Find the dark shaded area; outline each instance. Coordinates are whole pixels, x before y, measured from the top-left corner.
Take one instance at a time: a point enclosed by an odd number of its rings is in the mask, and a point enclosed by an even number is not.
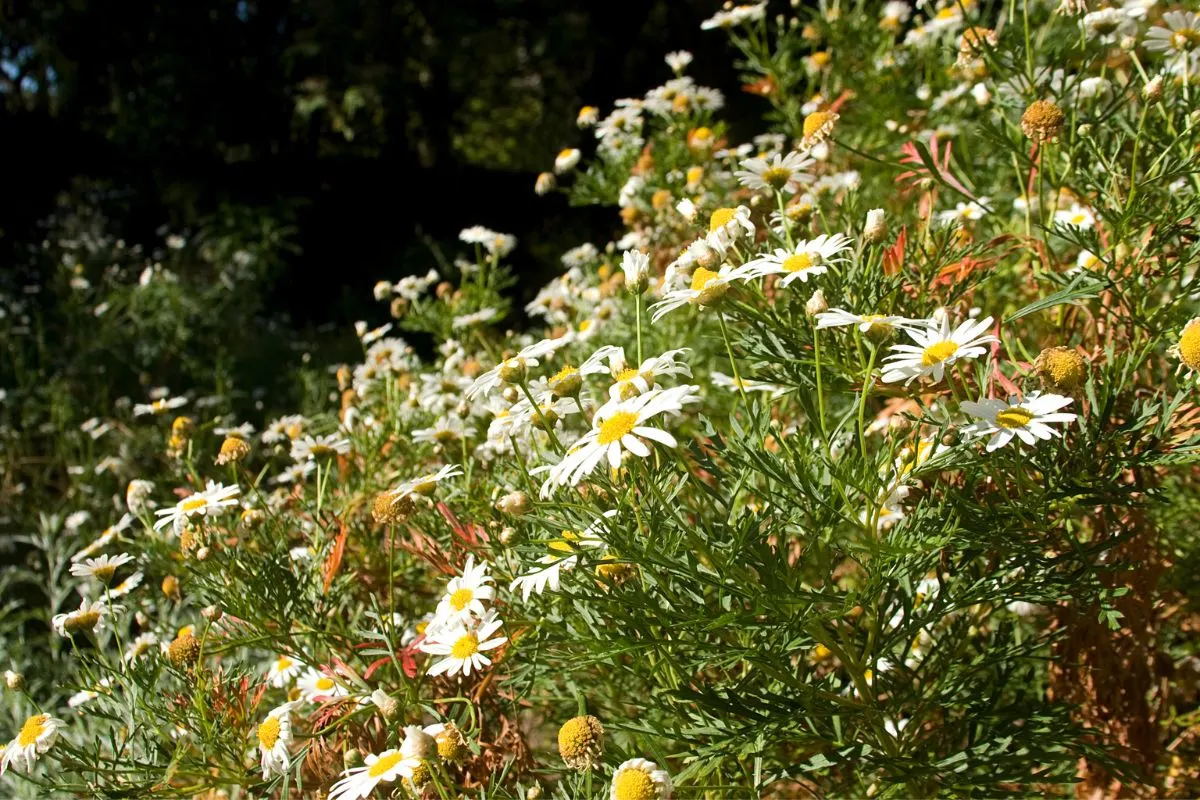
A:
[[[603,3],[565,3],[554,0],[483,0],[465,3],[368,0],[0,0],[0,133],[6,150],[5,191],[0,198],[0,264],[19,264],[22,249],[41,238],[36,223],[52,210],[63,191],[84,186],[119,233],[131,241],[152,241],[162,225],[186,231],[225,207],[243,207],[295,226],[297,252],[287,255],[281,279],[268,289],[267,306],[303,324],[344,323],[367,313],[373,281],[425,270],[434,263],[429,244],[452,245],[458,229],[475,222],[518,235],[522,242],[513,258],[523,292],[537,287],[557,266],[557,253],[584,240],[608,238],[617,220],[611,209],[567,209],[564,197],[536,198],[532,182],[559,149],[591,138],[574,127],[575,112],[585,102],[607,110],[616,97],[639,96],[671,75],[661,57],[671,49],[694,51],[693,77],[723,90],[729,103],[756,103],[740,93],[724,35],[699,31],[699,22],[717,7],[712,0],[615,0]]]

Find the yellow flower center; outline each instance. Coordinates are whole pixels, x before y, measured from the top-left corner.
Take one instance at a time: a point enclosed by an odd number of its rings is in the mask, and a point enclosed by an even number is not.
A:
[[[578,370],[572,366],[568,365],[564,367],[550,379],[550,383],[553,384],[567,379],[579,373]]]
[[[614,379],[618,382],[630,381],[638,376],[638,370],[634,368],[627,368],[616,375]]]
[[[613,800],[653,800],[658,794],[656,785],[646,770],[630,768],[623,771],[615,777],[612,786],[612,794]]]
[[[718,230],[735,218],[736,214],[736,209],[732,208],[720,208],[713,212],[710,218],[710,232]]]
[[[570,553],[574,551],[571,542],[579,539],[578,535],[571,531],[564,530],[562,533],[562,539],[556,541],[550,542],[548,546],[550,550],[557,552]]]
[[[1180,50],[1191,50],[1200,45],[1200,31],[1189,28],[1184,28],[1174,32],[1171,41],[1173,48]]]
[[[776,166],[764,170],[761,176],[763,181],[777,190],[782,189],[788,182],[791,178],[793,173],[790,169],[780,166]]]
[[[293,663],[292,659],[291,659],[285,655],[282,655],[277,658],[276,667],[277,671],[283,671],[291,667]]]
[[[466,588],[462,588],[453,592],[449,600],[450,606],[457,611],[461,611],[467,607],[470,602],[474,599],[474,593],[472,589]]]
[[[469,633],[464,636],[459,638],[452,647],[451,654],[454,658],[465,660],[475,654],[479,651],[479,644],[477,635],[474,633]]]
[[[24,748],[34,745],[46,730],[46,723],[49,718],[48,714],[40,714],[29,717],[23,725],[18,736],[18,746]]]
[[[402,754],[397,751],[380,757],[368,770],[369,777],[378,778],[394,768],[403,758]]]
[[[782,268],[789,273],[793,273],[807,270],[815,266],[813,258],[807,253],[789,255],[782,263]]]
[[[996,416],[996,423],[1002,427],[1009,429],[1021,428],[1028,424],[1035,416],[1033,413],[1026,409],[1018,406],[1010,408],[1000,412]]]
[[[638,415],[633,412],[616,412],[601,425],[597,440],[600,445],[607,445],[618,441],[623,437],[631,432],[638,422]]]
[[[703,177],[704,173],[703,167],[697,166],[691,166],[686,173],[686,180],[689,185],[693,185],[700,182]]]
[[[1186,325],[1178,343],[1178,350],[1182,361],[1189,367],[1194,370],[1200,369],[1200,321],[1193,320]]]
[[[922,357],[922,364],[927,367],[936,365],[945,361],[953,356],[959,348],[959,345],[953,341],[947,340],[931,345],[924,350]]]
[[[574,152],[570,149],[563,149],[558,155],[558,159],[567,159],[571,157]]]
[[[336,683],[331,679],[327,677],[321,677],[316,680],[314,685],[317,690],[326,691],[333,689]]]
[[[958,9],[955,7],[947,7],[938,11],[935,18],[942,20],[948,20],[954,18],[958,15]]]
[[[833,116],[832,112],[818,111],[808,115],[804,120],[802,130],[804,138],[809,138],[819,133],[822,129],[833,120]]]
[[[207,497],[197,496],[181,501],[180,509],[185,512],[191,512],[205,507],[208,503]]]
[[[69,632],[75,632],[84,630],[94,628],[100,619],[100,611],[93,611],[78,612],[68,617],[64,625],[65,630]]]
[[[111,580],[116,570],[116,566],[111,564],[105,564],[93,568],[92,573],[95,578],[100,581],[106,583]]]
[[[272,750],[279,739],[281,728],[280,721],[274,717],[268,717],[265,721],[258,726],[257,734],[260,745],[263,750]]]
[[[710,282],[719,277],[719,272],[710,270],[703,267],[697,267],[693,273],[692,277],[691,286],[692,291],[697,292],[703,291]]]

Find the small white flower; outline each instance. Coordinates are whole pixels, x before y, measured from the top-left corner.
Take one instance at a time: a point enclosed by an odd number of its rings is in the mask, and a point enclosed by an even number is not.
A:
[[[439,603],[436,612],[438,627],[463,622],[473,617],[483,617],[486,612],[485,602],[491,602],[495,596],[495,588],[491,584],[493,579],[488,573],[488,564],[485,560],[475,565],[473,555],[468,555],[462,574],[451,579],[447,586],[445,594]]]
[[[348,696],[348,688],[327,673],[311,666],[300,678],[297,683],[301,698],[310,703],[322,702],[327,699]]]
[[[555,172],[561,174],[569,171],[575,167],[579,162],[581,158],[581,151],[575,148],[568,148],[559,152],[555,159],[554,166]]]
[[[204,517],[211,513],[217,513],[226,508],[238,505],[237,498],[241,491],[236,485],[228,486],[209,481],[205,489],[181,500],[174,506],[168,509],[159,509],[154,513],[160,518],[155,522],[154,529],[158,530],[171,523],[177,535],[181,531],[186,520],[191,517],[198,516]]]
[[[285,703],[271,711],[263,722],[257,726],[256,735],[261,756],[261,766],[264,779],[270,779],[273,775],[285,775],[290,767],[289,745],[292,738],[291,733],[290,714],[293,704]]]
[[[961,359],[974,358],[986,354],[985,344],[998,341],[996,337],[985,333],[993,323],[991,316],[980,320],[968,319],[952,330],[947,317],[917,321],[904,329],[916,345],[899,344],[891,346],[891,353],[884,361],[882,380],[886,383],[903,381],[907,384],[921,376],[930,376],[936,382],[942,380],[945,367]]]
[[[658,768],[655,763],[644,759],[634,758],[621,763],[614,772],[610,789],[610,800],[629,800],[633,798],[640,800],[670,800],[673,795],[673,787],[671,779],[667,772]]]
[[[672,52],[667,54],[664,59],[668,66],[677,74],[683,73],[693,60],[693,56],[690,52],[681,50]]]
[[[397,749],[388,749],[380,753],[367,755],[364,760],[364,766],[347,770],[343,773],[343,777],[330,788],[327,800],[362,800],[368,797],[380,783],[393,783],[398,777],[411,778],[415,769],[422,763],[419,759],[407,758]]]
[[[1072,398],[1054,394],[1044,394],[1034,391],[1023,399],[1011,398],[1007,401],[996,399],[984,399],[977,402],[966,401],[961,404],[962,410],[976,418],[976,422],[964,429],[964,433],[973,437],[991,436],[985,449],[990,453],[1016,438],[1028,446],[1061,435],[1050,423],[1069,424],[1076,419],[1076,414],[1059,411],[1074,402]]]
[[[432,676],[444,674],[469,676],[473,670],[478,671],[493,662],[483,652],[499,647],[508,641],[506,637],[489,638],[504,624],[490,611],[476,626],[468,626],[461,623],[427,632],[427,637],[420,647],[420,651],[433,655],[444,656],[441,660],[434,662],[426,672]]]
[[[763,191],[779,191],[789,195],[795,193],[801,185],[812,183],[815,179],[806,172],[814,163],[813,159],[794,151],[784,155],[777,153],[767,157],[759,157],[747,159],[741,162],[742,170],[735,172],[735,176],[741,185],[751,189]]]
[[[28,717],[17,735],[3,748],[3,756],[0,760],[0,775],[4,774],[10,766],[20,771],[29,772],[32,768],[33,764],[41,754],[47,752],[57,739],[59,730],[65,726],[66,722],[43,713]]]
[[[846,258],[843,253],[851,247],[851,240],[840,232],[831,236],[822,234],[811,240],[801,240],[790,249],[777,249],[772,253],[760,256],[746,263],[743,268],[747,280],[772,275],[782,275],[781,285],[787,286],[797,280],[807,282],[809,278],[823,274],[829,270],[830,265]]]

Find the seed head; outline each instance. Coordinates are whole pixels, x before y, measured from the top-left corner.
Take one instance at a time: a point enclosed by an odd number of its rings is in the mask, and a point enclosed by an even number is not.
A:
[[[1068,394],[1078,389],[1088,378],[1088,363],[1076,350],[1061,346],[1044,349],[1034,362],[1034,368],[1043,385],[1059,393]]]
[[[186,669],[195,665],[199,658],[201,650],[201,643],[195,635],[189,632],[185,632],[172,641],[168,647],[167,656],[172,665],[179,669]]]
[[[1044,142],[1057,138],[1064,125],[1066,117],[1062,109],[1053,102],[1048,100],[1037,100],[1029,105],[1023,114],[1020,123],[1023,134],[1037,142]]]
[[[568,767],[581,771],[588,770],[600,762],[604,748],[604,728],[598,719],[591,715],[573,717],[561,726],[558,735],[558,744],[560,755]]]

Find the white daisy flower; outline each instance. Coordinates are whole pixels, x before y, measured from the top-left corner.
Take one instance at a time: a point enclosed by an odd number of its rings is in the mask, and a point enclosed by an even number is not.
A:
[[[222,509],[238,505],[237,498],[241,490],[235,485],[229,486],[209,481],[205,490],[195,493],[181,500],[173,507],[166,509],[159,509],[155,513],[158,518],[153,528],[158,531],[169,524],[173,525],[176,535],[181,531],[186,520],[191,517],[197,516],[204,517],[211,513],[219,513]]]
[[[687,51],[679,50],[667,54],[664,59],[667,65],[677,74],[682,73],[693,60],[693,54]]]
[[[380,783],[393,783],[398,777],[411,778],[415,769],[422,763],[419,759],[407,758],[397,749],[389,749],[377,754],[368,754],[364,760],[364,766],[347,770],[343,773],[343,777],[330,788],[327,800],[361,800],[368,797]]]
[[[483,653],[507,643],[507,637],[490,638],[503,624],[492,611],[478,621],[477,625],[469,627],[461,623],[446,627],[427,631],[425,640],[420,647],[420,651],[433,655],[444,656],[441,660],[434,662],[427,671],[428,675],[434,676],[444,674],[469,676],[473,670],[478,671],[493,662]]]
[[[113,605],[102,599],[93,601],[83,598],[78,609],[62,614],[55,615],[51,620],[53,629],[61,636],[68,637],[75,633],[87,630],[96,632],[104,628],[107,617],[125,610],[119,605]]]
[[[336,434],[329,434],[316,437],[307,435],[292,441],[290,455],[293,460],[298,462],[323,460],[348,453],[352,447],[349,439],[340,437]]]
[[[757,157],[744,160],[740,165],[742,169],[734,173],[739,183],[748,188],[761,191],[778,191],[788,194],[794,194],[801,185],[812,183],[815,178],[806,172],[815,163],[813,159],[794,151],[785,155],[778,153],[765,157]]]
[[[286,654],[279,654],[268,669],[267,678],[270,685],[276,688],[284,688],[290,685],[304,667],[302,663]]]
[[[489,564],[485,561],[475,564],[473,555],[468,555],[462,574],[451,579],[447,586],[445,594],[437,606],[436,616],[442,626],[462,622],[474,617],[483,617],[487,610],[484,603],[494,601],[495,589],[491,584],[493,579],[488,573]]]
[[[721,28],[728,28],[754,21],[765,19],[766,1],[751,5],[739,5],[719,11],[711,17],[701,23],[701,30],[711,30]]]
[[[987,212],[985,205],[989,200],[985,196],[978,201],[962,202],[957,203],[954,209],[938,212],[937,219],[940,224],[950,226],[961,225],[981,219]]]
[[[655,763],[644,759],[634,758],[621,763],[614,772],[610,788],[610,800],[670,800],[673,795],[673,786],[669,775],[666,771],[659,769]]]
[[[851,247],[851,240],[843,234],[837,233],[831,236],[823,234],[811,240],[797,242],[791,249],[777,249],[772,253],[762,255],[746,263],[743,268],[747,280],[772,275],[782,275],[781,284],[786,287],[796,280],[807,282],[809,278],[828,272],[830,264],[846,259],[842,254]]]
[[[411,435],[414,443],[422,443],[445,446],[458,442],[465,438],[474,437],[475,429],[467,424],[461,417],[452,413],[438,417],[435,421],[433,426],[412,430]]]
[[[579,162],[581,158],[581,150],[574,148],[568,148],[559,152],[555,159],[554,166],[555,172],[561,174],[569,171],[575,167]]]
[[[715,210],[710,216],[709,232],[706,237],[708,244],[722,253],[733,244],[742,239],[754,239],[756,228],[750,218],[750,210],[745,206],[739,206],[735,208],[726,207]]]
[[[465,392],[466,399],[472,400],[481,393],[487,395],[502,383],[514,383],[523,381],[528,373],[528,368],[539,365],[539,359],[555,351],[565,343],[556,340],[544,339],[522,349],[515,355],[502,361],[479,376]]]
[[[1133,35],[1136,31],[1137,27],[1134,21],[1124,10],[1115,8],[1103,8],[1085,15],[1082,21],[1089,38],[1094,39],[1102,43],[1110,43],[1119,41],[1123,37]]]
[[[288,702],[272,710],[263,722],[258,725],[256,734],[261,757],[261,766],[264,779],[270,779],[273,775],[285,775],[290,767],[289,745],[292,738],[291,734],[290,715],[293,704]]]
[[[1070,208],[1056,210],[1054,217],[1056,223],[1065,226],[1078,228],[1082,230],[1088,230],[1094,227],[1096,220],[1094,213],[1088,207],[1077,204],[1073,204]]]
[[[639,457],[647,457],[651,452],[644,439],[671,447],[677,447],[676,439],[665,431],[645,425],[652,417],[665,413],[681,411],[684,404],[698,401],[697,386],[684,385],[665,389],[654,389],[627,400],[610,400],[597,410],[593,418],[593,428],[581,437],[569,450],[559,463],[550,468],[548,478],[541,488],[542,497],[548,496],[554,486],[575,485],[605,459],[613,470],[619,468],[623,454],[628,451]]]
[[[15,738],[4,747],[3,756],[0,760],[0,776],[11,766],[20,771],[29,772],[32,768],[33,764],[41,754],[47,752],[57,739],[58,731],[67,724],[62,720],[43,713],[28,717]]]
[[[691,275],[690,285],[667,292],[660,301],[650,307],[652,321],[656,322],[669,312],[685,305],[709,306],[718,301],[726,292],[733,281],[746,279],[744,267],[734,267],[725,263],[716,272],[697,265]]]
[[[1034,391],[1021,400],[1014,397],[1006,401],[992,398],[978,401],[966,401],[961,404],[962,410],[976,418],[976,422],[962,430],[965,434],[975,437],[991,436],[985,449],[990,452],[1006,445],[1015,437],[1025,444],[1034,445],[1040,440],[1047,440],[1062,434],[1050,426],[1051,423],[1069,424],[1076,419],[1076,414],[1059,411],[1074,402],[1072,398],[1055,394],[1044,394]]]
[[[112,578],[118,568],[133,561],[133,557],[126,553],[122,553],[115,556],[104,555],[97,558],[90,558],[78,563],[71,564],[70,574],[77,577],[91,577],[102,583],[107,584]]]
[[[480,225],[475,225],[460,231],[459,238],[463,243],[482,245],[492,240],[498,235],[495,231]]]
[[[559,591],[562,572],[570,571],[577,565],[580,551],[605,546],[599,534],[608,528],[606,520],[618,515],[616,510],[609,510],[604,513],[602,517],[579,534],[569,531],[563,531],[561,538],[549,542],[547,546],[551,552],[537,559],[536,564],[543,565],[514,579],[509,586],[510,591],[520,591],[523,600],[527,601],[532,593],[541,594],[548,588],[552,591]]]
[[[1200,17],[1195,12],[1176,10],[1165,13],[1162,19],[1168,27],[1156,26],[1152,27],[1147,31],[1144,42],[1146,49],[1154,52],[1187,54],[1200,47]]]
[[[135,417],[147,415],[161,415],[187,404],[188,400],[182,397],[166,397],[155,400],[148,404],[135,404],[133,408],[133,414]]]
[[[160,642],[154,633],[142,633],[131,642],[124,655],[123,659],[126,664],[131,664],[144,656],[152,650]]]
[[[868,314],[855,314],[840,308],[834,308],[816,315],[816,326],[817,330],[824,329],[851,326],[856,326],[861,333],[869,333],[873,331],[878,333],[889,332],[896,326],[902,326],[911,322],[908,318],[899,316]]]
[[[609,397],[613,400],[624,400],[646,392],[655,386],[657,377],[667,375],[675,376],[682,375],[690,378],[692,374],[690,367],[686,363],[675,360],[682,354],[690,352],[689,348],[674,349],[644,360],[640,366],[631,367],[626,360],[624,349],[620,347],[613,347],[609,359],[609,369],[614,381],[609,390]]]
[[[347,696],[349,692],[347,687],[326,673],[314,667],[310,667],[300,678],[297,683],[301,698],[308,702],[315,703],[329,699]]]
[[[921,376],[930,376],[935,383],[942,380],[945,367],[961,359],[974,358],[985,354],[987,349],[981,345],[999,341],[994,335],[984,333],[993,323],[991,316],[981,320],[967,319],[952,331],[947,317],[918,321],[911,327],[904,328],[916,345],[897,344],[891,347],[891,354],[885,360],[882,377],[884,383],[903,381],[907,384]]]

